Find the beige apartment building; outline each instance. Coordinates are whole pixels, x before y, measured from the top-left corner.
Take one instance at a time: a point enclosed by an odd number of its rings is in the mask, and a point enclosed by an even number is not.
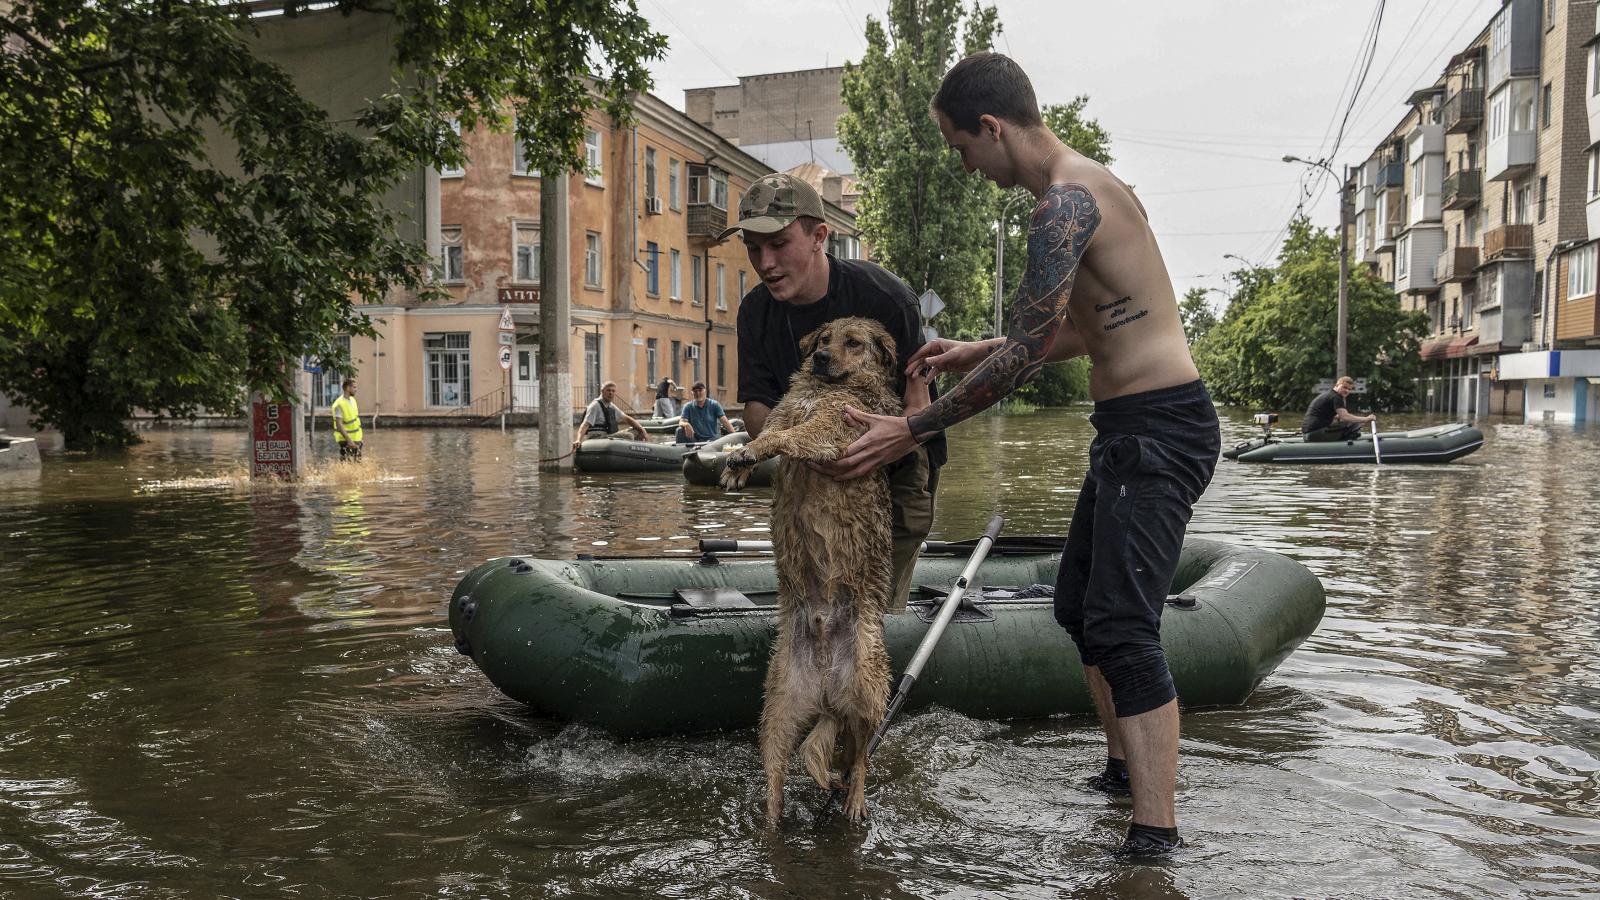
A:
[[[642,95],[635,101],[636,124],[621,128],[599,115],[590,115],[585,141],[589,171],[569,183],[572,407],[578,410],[596,395],[603,381],[617,381],[620,406],[648,414],[658,381],[668,376],[684,387],[703,379],[713,396],[730,405],[735,403],[738,373],[735,325],[739,301],[757,282],[741,242],[715,243],[744,189],[771,169],[652,95]],[[534,413],[538,407],[541,177],[527,166],[511,135],[482,131],[464,135],[471,161],[461,170],[438,172],[438,269],[448,300],[429,303],[407,300],[365,310],[375,321],[379,339],[353,338],[350,347],[366,412],[413,417],[457,416],[468,420],[502,411]],[[849,259],[859,255],[853,217],[834,204],[825,203],[832,253]],[[333,378],[315,378],[312,391],[316,407],[323,409],[339,392]],[[509,306],[514,329],[502,337],[501,312]],[[511,347],[511,370],[501,369],[500,346]]]
[[[1600,238],[1600,151],[1600,78],[1595,0],[1507,0],[1475,38],[1449,59],[1436,81],[1408,97],[1410,109],[1369,158],[1355,168],[1349,187],[1354,196],[1352,255],[1394,286],[1403,307],[1427,312],[1431,333],[1420,348],[1427,367],[1421,391],[1425,409],[1462,415],[1509,414],[1540,421],[1582,421],[1600,419],[1600,321],[1595,308],[1595,241]]]

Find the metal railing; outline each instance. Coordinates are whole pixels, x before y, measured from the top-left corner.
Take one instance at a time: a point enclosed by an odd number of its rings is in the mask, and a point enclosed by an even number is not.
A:
[[[1446,100],[1442,109],[1442,119],[1446,132],[1453,134],[1469,132],[1482,121],[1484,110],[1484,92],[1480,89],[1466,89],[1457,91]]]
[[[1435,279],[1437,283],[1446,283],[1468,281],[1476,278],[1475,271],[1479,256],[1479,248],[1459,246],[1444,251],[1437,259],[1435,269]]]
[[[497,415],[508,409],[508,395],[507,388],[503,385],[475,399],[468,404],[453,409],[447,414],[453,417],[472,418],[486,418]]]
[[[1442,186],[1442,205],[1444,209],[1451,210],[1465,209],[1479,204],[1482,190],[1482,171],[1475,169],[1461,169],[1446,177]]]

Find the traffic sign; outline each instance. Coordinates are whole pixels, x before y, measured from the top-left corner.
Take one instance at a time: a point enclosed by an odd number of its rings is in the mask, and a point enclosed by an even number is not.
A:
[[[498,343],[501,345],[513,345],[515,342],[515,336],[512,332],[503,331],[498,333]]]
[[[311,356],[303,356],[302,361],[302,367],[305,372],[313,374],[320,374],[322,371],[322,367],[312,360]]]
[[[498,326],[500,331],[515,331],[515,326],[512,314],[512,309],[510,305],[503,306]]]
[[[508,346],[501,346],[499,352],[499,357],[500,367],[504,370],[510,370],[512,362],[512,348]]]
[[[945,304],[935,291],[929,289],[923,293],[919,299],[919,306],[922,317],[927,320],[937,315],[945,308]]]

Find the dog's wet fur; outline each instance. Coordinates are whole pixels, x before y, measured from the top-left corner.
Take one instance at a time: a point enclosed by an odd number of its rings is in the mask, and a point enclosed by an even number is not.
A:
[[[759,436],[729,458],[721,483],[726,490],[741,490],[758,461],[782,454],[771,516],[778,585],[778,635],[769,662],[760,727],[760,749],[767,780],[766,816],[769,826],[780,822],[787,764],[798,743],[805,771],[824,789],[845,787],[844,814],[854,822],[866,818],[867,745],[886,712],[890,676],[883,621],[892,584],[892,510],[887,479],[882,471],[842,483],[809,468],[806,462],[835,460],[861,432],[844,417],[846,405],[876,414],[900,414],[903,403],[894,393],[896,350],[894,340],[878,322],[863,318],[843,318],[823,325],[800,341],[804,361]],[[837,741],[842,738],[841,786],[830,769]]]

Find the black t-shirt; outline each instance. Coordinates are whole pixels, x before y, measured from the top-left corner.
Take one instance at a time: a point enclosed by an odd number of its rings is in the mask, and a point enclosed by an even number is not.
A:
[[[916,296],[904,282],[876,264],[861,260],[841,260],[829,254],[829,286],[825,296],[812,304],[796,305],[776,301],[765,284],[759,283],[742,299],[737,320],[739,371],[738,398],[740,402],[758,402],[775,408],[802,362],[798,341],[810,332],[834,319],[857,316],[878,320],[895,340],[898,357],[894,392],[903,397],[905,386],[904,370],[912,355],[924,344]],[[926,443],[931,465],[942,466],[948,457],[945,436],[941,432]]]
[[[1345,398],[1338,391],[1330,389],[1316,397],[1310,405],[1301,426],[1302,433],[1311,433],[1325,428],[1335,422],[1337,410],[1346,408]]]

